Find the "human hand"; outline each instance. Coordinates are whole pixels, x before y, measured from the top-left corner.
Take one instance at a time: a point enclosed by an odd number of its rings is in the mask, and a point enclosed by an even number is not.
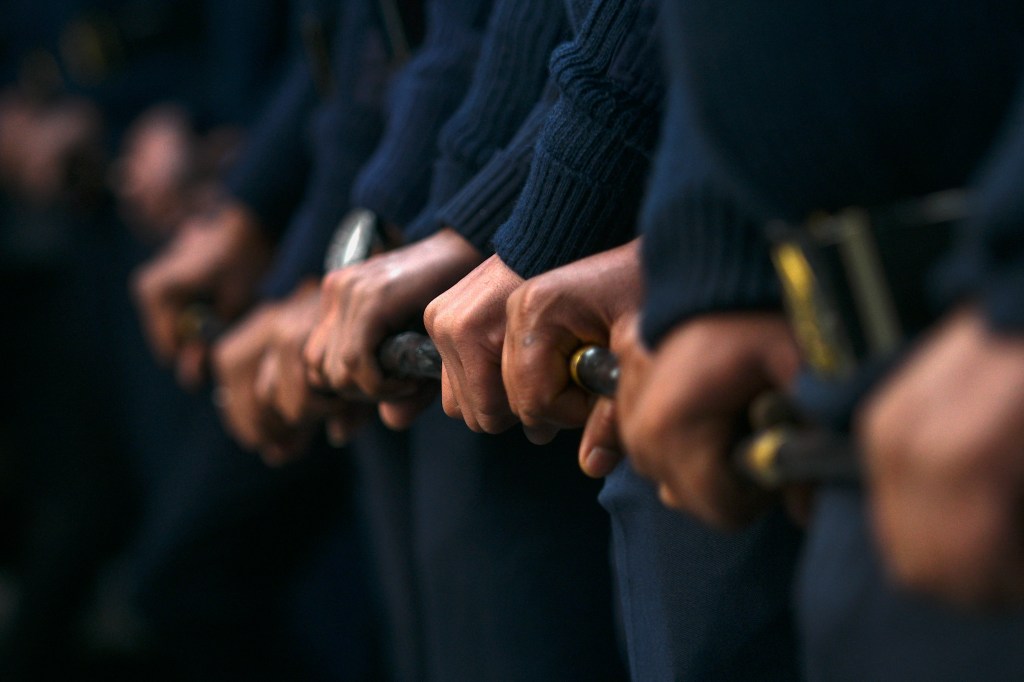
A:
[[[128,133],[121,157],[116,161],[115,186],[128,222],[148,236],[166,236],[185,219],[190,207],[189,185],[195,169],[197,141],[184,112],[173,106],[159,106],[141,116]]]
[[[259,280],[270,264],[271,247],[254,217],[242,206],[230,203],[212,215],[199,215],[187,222],[169,245],[154,259],[140,267],[133,275],[132,288],[144,329],[153,351],[160,361],[176,364],[180,383],[191,389],[202,382],[208,353],[206,340],[184,337],[180,332],[181,317],[188,306],[197,302],[208,302],[219,319],[234,320],[253,302]]]
[[[639,337],[639,311],[622,315],[616,320],[611,329],[609,346],[618,359],[620,376],[615,398],[601,397],[595,402],[584,427],[578,455],[580,469],[591,478],[601,478],[611,473],[626,454],[620,435],[618,403],[628,401],[630,405],[637,398],[634,394],[644,383],[649,376],[651,357]],[[623,386],[622,373],[628,374],[630,378]]]
[[[508,401],[502,380],[501,362],[505,331],[507,301],[512,292],[523,284],[523,280],[494,254],[455,285],[428,305],[424,314],[426,327],[442,358],[442,403],[447,416],[463,419],[469,428],[477,432],[500,433],[517,422]]]
[[[319,282],[312,281],[301,286],[286,300],[278,305],[270,325],[270,334],[256,375],[255,398],[260,411],[277,415],[289,431],[310,432],[318,428],[320,423],[329,418],[328,435],[333,445],[343,445],[372,414],[373,406],[347,402],[314,390],[308,384],[303,348],[319,316],[320,294]],[[293,442],[282,443],[270,441],[258,444],[264,461],[276,465],[290,460],[301,453],[289,447]]]
[[[732,472],[730,453],[742,432],[751,402],[766,389],[783,389],[795,375],[799,364],[797,348],[784,319],[779,315],[763,313],[725,313],[699,317],[681,325],[664,339],[649,361],[638,355],[623,354],[617,406],[621,437],[635,470],[658,483],[660,497],[666,505],[687,511],[713,525],[733,527],[749,520],[767,504],[767,495]]]
[[[962,604],[979,605],[1018,603],[1024,598],[1024,412],[1024,339],[990,332],[977,309],[965,309],[938,328],[864,407],[858,419],[858,432],[864,447],[875,530],[885,562],[897,579],[913,589],[931,593]]]
[[[35,203],[49,203],[66,197],[70,191],[77,190],[84,196],[95,192],[102,156],[103,119],[96,106],[84,99],[67,98],[52,104],[43,105],[9,92],[0,105],[0,176],[12,191]]]
[[[530,440],[537,443],[547,443],[562,429],[584,426],[596,401],[595,397],[573,383],[567,366],[575,350],[588,343],[608,347],[613,326],[625,317],[633,318],[639,308],[642,284],[638,252],[639,239],[628,244],[565,266],[528,280],[509,297],[506,309],[508,319],[501,363],[502,376],[512,411],[521,421]],[[581,452],[581,467],[590,458]],[[602,408],[602,413],[613,408],[609,405]]]
[[[421,383],[385,378],[377,361],[377,349],[386,336],[418,325],[425,307],[435,296],[444,291],[481,261],[480,253],[453,230],[446,229],[423,241],[375,256],[365,262],[340,269],[328,274],[323,281],[319,320],[305,347],[305,357],[309,379],[313,385],[333,390],[347,396],[360,395],[382,402],[381,416],[388,425],[397,428],[405,428],[436,394],[436,387]]]
[[[216,383],[215,396],[226,430],[244,448],[255,451],[273,444],[276,449],[271,461],[283,461],[286,457],[302,450],[312,437],[312,429],[292,428],[273,410],[266,408],[257,397],[256,384],[260,366],[271,339],[279,309],[276,305],[264,305],[257,309],[216,342],[212,355],[212,371]]]

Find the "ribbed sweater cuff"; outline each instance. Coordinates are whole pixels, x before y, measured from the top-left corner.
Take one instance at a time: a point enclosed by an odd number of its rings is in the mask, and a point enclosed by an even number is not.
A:
[[[642,339],[652,348],[675,326],[699,314],[732,310],[774,309],[780,307],[780,292],[769,254],[769,246],[759,225],[741,214],[734,202],[707,186],[689,190],[658,207],[645,211],[642,254],[646,279],[646,291],[641,324]]]
[[[537,148],[527,182],[510,218],[496,233],[494,241],[495,251],[510,268],[527,278],[626,242],[635,234],[635,220],[649,166],[648,159],[641,151],[626,144],[620,136],[591,119],[563,99],[554,109]]]
[[[500,152],[436,213],[439,223],[453,228],[482,253],[490,253],[492,249],[492,240],[496,231],[510,216],[529,173],[531,155]]]

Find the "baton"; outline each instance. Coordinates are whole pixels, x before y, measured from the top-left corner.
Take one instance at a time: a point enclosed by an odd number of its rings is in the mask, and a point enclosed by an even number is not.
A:
[[[861,480],[860,458],[854,444],[845,436],[823,429],[809,426],[792,402],[780,393],[769,391],[758,397],[751,405],[750,421],[754,434],[741,441],[731,454],[732,464],[736,469],[761,487],[775,489],[791,484],[821,482],[854,484]],[[610,350],[589,344],[577,350],[570,359],[570,374],[577,385],[597,395],[614,397],[619,377],[618,359]]]
[[[432,340],[424,334],[408,331],[386,338],[379,347],[377,357],[382,370],[390,377],[404,379],[425,379],[440,380],[442,368],[441,357]],[[585,346],[577,351],[570,359],[568,367],[570,375],[577,385],[592,393],[614,398],[619,376],[617,357],[607,349],[596,346]]]

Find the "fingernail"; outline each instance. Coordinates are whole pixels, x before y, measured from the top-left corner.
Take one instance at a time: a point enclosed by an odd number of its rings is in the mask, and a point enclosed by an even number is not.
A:
[[[593,476],[605,476],[613,470],[621,458],[620,453],[606,448],[598,447],[594,447],[588,454],[585,462],[587,473]]]

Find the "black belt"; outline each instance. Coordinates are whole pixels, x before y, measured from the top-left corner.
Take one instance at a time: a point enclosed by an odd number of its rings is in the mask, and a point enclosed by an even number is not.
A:
[[[879,208],[850,208],[831,214],[816,215],[799,228],[779,221],[768,226],[773,245],[773,258],[781,283],[788,313],[807,364],[820,376],[830,379],[846,379],[865,361],[889,356],[936,319],[936,312],[926,290],[931,267],[947,254],[952,242],[953,225],[966,217],[967,194],[961,190],[950,190]]]

